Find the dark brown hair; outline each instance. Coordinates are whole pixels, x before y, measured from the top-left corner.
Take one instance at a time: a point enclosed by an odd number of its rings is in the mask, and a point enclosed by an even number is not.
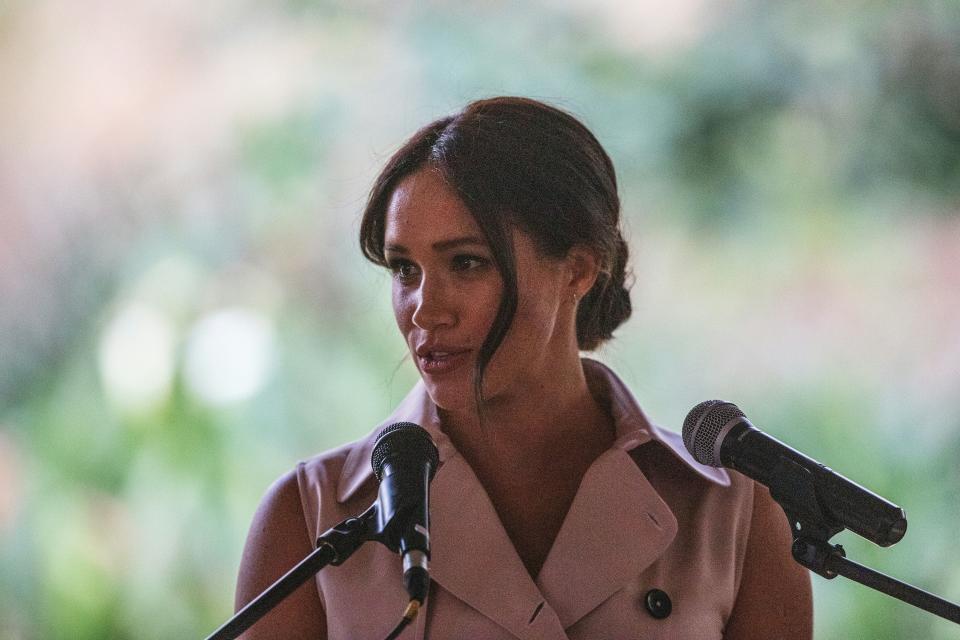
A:
[[[483,371],[508,332],[518,305],[517,273],[511,238],[512,225],[529,234],[542,254],[561,259],[576,244],[592,250],[600,262],[600,273],[594,285],[579,303],[575,321],[579,349],[592,350],[611,337],[614,330],[631,315],[631,304],[625,280],[628,251],[619,226],[620,206],[613,163],[592,133],[574,117],[552,106],[528,98],[500,97],[472,102],[459,113],[436,120],[419,130],[392,156],[373,184],[360,227],[360,246],[366,258],[384,267],[385,216],[393,192],[404,178],[427,166],[438,170],[476,220],[489,245],[505,287],[498,311],[478,355],[475,381],[479,405]]]

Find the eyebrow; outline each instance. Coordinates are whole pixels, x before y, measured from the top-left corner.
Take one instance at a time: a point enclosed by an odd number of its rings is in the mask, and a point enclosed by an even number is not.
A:
[[[465,236],[436,242],[431,245],[432,249],[438,252],[441,252],[465,246],[478,246],[487,247],[487,242],[481,238],[476,236]],[[389,243],[384,246],[384,251],[403,255],[409,253],[408,249],[402,245]]]

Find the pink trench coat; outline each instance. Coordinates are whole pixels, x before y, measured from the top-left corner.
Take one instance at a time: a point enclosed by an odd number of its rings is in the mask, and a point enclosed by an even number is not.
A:
[[[408,420],[426,428],[438,446],[441,463],[431,486],[431,590],[424,609],[401,637],[405,640],[431,638],[553,640],[576,639],[720,639],[738,592],[754,500],[754,483],[745,477],[695,463],[684,447],[680,436],[650,423],[623,382],[602,363],[583,360],[593,394],[608,404],[616,425],[617,441],[589,467],[538,577],[534,580],[524,567],[480,482],[441,430],[435,407],[420,382],[385,422],[363,439],[298,464],[299,492],[311,540],[335,524],[366,509],[376,497],[377,483],[370,466],[371,449],[381,426]],[[316,578],[331,640],[381,640],[400,618],[407,602],[401,582],[400,559],[381,545],[371,542],[342,565],[321,571]],[[650,592],[671,604],[667,617],[654,617],[647,599]]]

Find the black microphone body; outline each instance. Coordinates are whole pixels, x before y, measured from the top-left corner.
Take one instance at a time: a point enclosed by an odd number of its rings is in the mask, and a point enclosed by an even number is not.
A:
[[[422,427],[411,423],[396,423],[385,428],[377,437],[371,459],[372,466],[380,483],[377,502],[377,527],[380,539],[388,548],[403,555],[404,584],[412,599],[422,603],[426,597],[429,584],[428,562],[430,554],[429,533],[429,486],[438,466],[438,452],[429,435]]]
[[[708,401],[692,409],[684,424],[684,442],[697,461],[707,465],[731,468],[770,488],[774,498],[783,505],[793,497],[775,494],[789,484],[786,473],[799,471],[810,476],[819,513],[799,515],[814,517],[826,517],[834,525],[840,525],[881,546],[889,546],[899,541],[905,535],[907,523],[903,509],[829,468],[755,428],[735,405],[720,401]],[[802,507],[802,502],[792,503]]]
[[[418,465],[408,466],[401,463],[388,461],[383,464],[377,502],[379,506],[378,521],[388,547],[404,555],[414,550],[429,554],[429,495],[430,469],[428,465]]]

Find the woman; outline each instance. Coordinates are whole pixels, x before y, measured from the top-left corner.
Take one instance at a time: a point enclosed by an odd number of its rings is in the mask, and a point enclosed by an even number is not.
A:
[[[619,203],[613,164],[594,136],[570,114],[522,97],[479,101],[420,130],[392,157],[373,187],[360,229],[364,255],[393,272],[393,309],[422,380],[384,424],[405,420],[424,426],[438,445],[441,463],[431,487],[432,588],[424,609],[402,638],[810,638],[812,608],[808,573],[791,560],[788,523],[766,490],[743,476],[696,464],[675,434],[650,423],[622,382],[605,366],[579,356],[608,340],[632,310],[625,284],[628,250],[619,228]],[[236,602],[241,607],[312,550],[317,534],[370,505],[378,485],[368,465],[377,428],[365,439],[309,460],[274,484],[257,511],[243,555]],[[384,638],[405,606],[398,558],[381,545],[367,544],[342,566],[324,570],[245,634],[245,638]]]

